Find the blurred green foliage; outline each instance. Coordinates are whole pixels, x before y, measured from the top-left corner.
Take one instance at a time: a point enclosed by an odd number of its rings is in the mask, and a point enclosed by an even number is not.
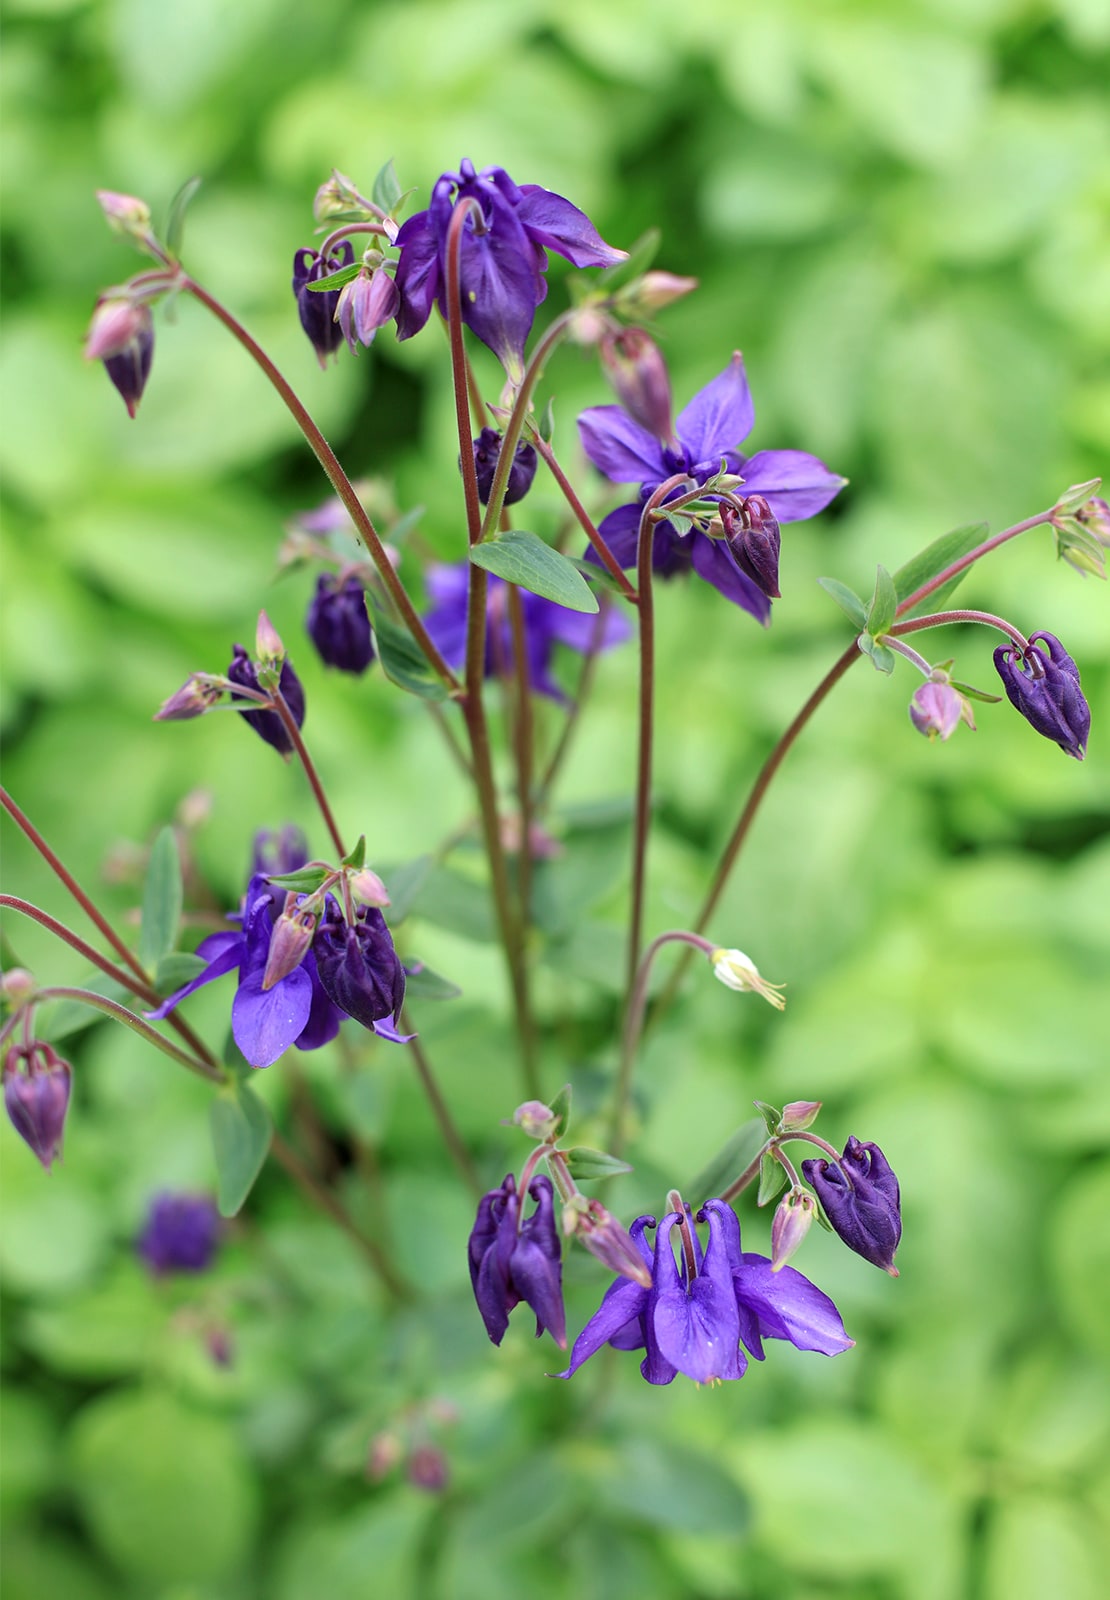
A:
[[[316,1141],[354,1212],[388,1238],[422,1302],[391,1313],[356,1251],[267,1166],[210,1277],[182,1286],[146,1282],[130,1244],[156,1187],[214,1188],[206,1087],[106,1023],[70,1038],[77,1079],[64,1163],[48,1181],[3,1127],[4,1586],[7,1600],[353,1600],[360,1596],[914,1600],[1095,1600],[1108,1556],[1110,1092],[1105,976],[1110,949],[1110,634],[1104,589],[1055,564],[1044,532],[1009,548],[965,583],[960,598],[1059,634],[1081,664],[1095,719],[1087,762],[1070,763],[1001,704],[941,748],[915,738],[904,713],[911,676],[854,671],[790,757],[712,929],[791,984],[784,1018],[700,981],[648,1042],[638,1076],[637,1171],[612,1191],[626,1218],[701,1167],[755,1099],[824,1098],[823,1132],[879,1139],[902,1178],[907,1230],[896,1284],[812,1234],[800,1263],[840,1304],[857,1349],[831,1364],[779,1347],[738,1386],[647,1390],[629,1356],[598,1362],[564,1387],[519,1315],[500,1353],[489,1348],[469,1297],[463,1245],[471,1217],[401,1052],[344,1043],[251,1079],[292,1140]],[[122,918],[139,905],[143,853],[189,792],[211,795],[211,815],[191,832],[190,911],[211,914],[237,901],[253,829],[297,819],[323,847],[301,780],[232,717],[152,728],[151,710],[197,666],[218,670],[263,603],[292,647],[309,695],[308,735],[339,815],[380,865],[411,860],[469,821],[468,803],[421,707],[375,675],[356,684],[325,675],[301,638],[306,577],[272,582],[283,519],[324,497],[314,464],[258,374],[194,303],[160,317],[152,380],[135,425],[79,345],[97,291],[137,268],[102,223],[91,192],[114,187],[164,206],[185,177],[205,174],[185,240],[189,268],[234,306],[296,384],[352,471],[389,480],[428,549],[454,557],[461,545],[448,367],[435,330],[318,371],[288,294],[293,251],[311,240],[311,194],[334,165],[366,183],[389,156],[418,197],[464,154],[573,197],[615,244],[662,227],[660,265],[702,280],[659,324],[680,402],[744,348],[758,411],[753,444],[813,449],[853,481],[829,515],[786,533],[781,601],[769,635],[696,583],[660,593],[659,775],[648,930],[688,920],[758,762],[848,635],[816,578],[830,572],[860,590],[946,528],[984,518],[996,529],[1042,508],[1110,458],[1110,125],[1105,117],[1110,15],[1101,0],[597,0],[420,0],[402,7],[337,0],[6,0],[3,258],[4,713],[8,784],[75,871]],[[566,851],[537,881],[546,1086],[574,1078],[579,1107],[600,1106],[618,1003],[635,667],[630,651],[607,657],[559,796]],[[498,1126],[517,1098],[500,966],[469,856],[427,879],[402,943],[463,987],[462,1000],[412,1007],[453,1109],[491,1183],[521,1159],[519,1136]],[[368,1482],[367,1451],[381,1434],[446,1450],[451,1487],[438,1499],[393,1473]],[[575,410],[607,397],[589,360],[569,351],[550,366],[561,455],[573,460]],[[8,953],[55,982],[83,977],[80,963],[31,924],[7,918]],[[5,887],[78,922],[25,843],[5,827]],[[578,1253],[567,1268],[572,1330],[595,1306],[602,1276]],[[961,674],[991,686],[987,643],[952,631]],[[229,994],[219,984],[193,1002],[197,1027],[222,1038]],[[545,532],[559,508],[542,480],[530,501]],[[767,1219],[743,1210],[748,1248],[766,1248]],[[231,1339],[231,1366],[212,1361],[215,1335]]]

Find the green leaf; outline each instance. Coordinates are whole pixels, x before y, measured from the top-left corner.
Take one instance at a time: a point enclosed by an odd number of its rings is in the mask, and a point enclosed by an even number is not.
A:
[[[218,1209],[223,1217],[232,1217],[238,1213],[250,1192],[268,1153],[273,1130],[268,1108],[245,1083],[239,1083],[234,1086],[218,1091],[212,1102],[210,1113],[210,1129],[218,1179]]]
[[[576,1146],[564,1151],[572,1177],[578,1180],[608,1177],[633,1171],[632,1166],[605,1152],[582,1146]]]
[[[170,952],[158,961],[154,976],[154,986],[160,996],[168,996],[191,981],[206,967],[207,962],[196,954],[184,952]]]
[[[422,964],[406,973],[406,1000],[420,999],[441,1001],[456,998],[462,994],[462,989],[458,986]]]
[[[192,177],[181,186],[171,202],[167,217],[164,240],[168,253],[176,259],[180,257],[183,240],[185,216],[189,206],[204,180],[198,175]]]
[[[764,1119],[769,1135],[775,1135],[779,1130],[782,1119],[782,1111],[766,1102],[755,1100],[754,1105]]]
[[[322,865],[309,865],[293,872],[269,877],[268,882],[277,887],[302,893],[311,893],[320,888],[325,881],[332,873],[332,869]]]
[[[311,281],[304,285],[310,292],[325,293],[340,289],[359,276],[362,271],[362,265],[360,261],[345,266],[325,277]]]
[[[152,970],[163,956],[169,953],[175,945],[182,906],[182,880],[176,837],[172,828],[166,827],[159,834],[151,850],[143,892],[139,955],[144,968]]]
[[[534,534],[519,530],[510,530],[471,548],[470,561],[509,582],[577,612],[592,614],[599,610],[599,601],[574,564]]]
[[[361,835],[357,843],[347,855],[342,858],[342,866],[360,870],[365,864],[366,844],[365,835]]]
[[[374,180],[371,192],[371,200],[389,215],[394,214],[394,209],[402,198],[403,193],[397,177],[392,157],[380,169]]]
[[[569,1123],[572,1099],[572,1087],[568,1082],[549,1103],[549,1107],[557,1122],[552,1136],[557,1139],[562,1137]]]
[[[862,629],[867,625],[868,608],[860,597],[846,585],[833,578],[822,577],[817,580],[819,585],[833,598],[857,628]]]
[[[412,912],[446,929],[457,936],[480,943],[495,943],[498,937],[489,888],[437,863],[432,862],[412,905]]]
[[[887,569],[880,564],[877,568],[875,590],[868,609],[865,625],[867,632],[875,639],[887,631],[895,619],[898,602],[898,597],[893,579]]]
[[[869,657],[877,670],[887,675],[892,674],[895,664],[895,654],[887,646],[879,642],[868,632],[863,632],[857,641],[859,649]]]
[[[699,1205],[706,1199],[716,1196],[742,1173],[756,1157],[767,1138],[767,1131],[762,1116],[742,1124],[731,1136],[719,1152],[686,1188],[689,1192],[697,1197]]]
[[[980,523],[959,527],[939,537],[901,567],[893,576],[899,603],[985,540],[989,531],[987,523]],[[932,594],[904,614],[907,618],[942,609],[947,599],[962,580],[968,568],[948,581]]]
[[[538,429],[539,436],[546,444],[551,444],[554,436],[555,427],[554,406],[554,396],[549,398],[539,422]]]
[[[434,863],[434,858],[428,853],[397,867],[384,869],[380,874],[386,884],[390,897],[389,920],[391,927],[396,927],[409,915]]]
[[[967,684],[952,679],[952,687],[968,698],[986,703],[999,703],[1003,697],[979,690]]]
[[[447,688],[433,670],[408,629],[385,613],[368,595],[373,611],[373,626],[379,658],[385,675],[400,688],[427,700],[440,701],[447,697]]]
[[[786,1172],[779,1162],[768,1152],[761,1158],[759,1187],[757,1197],[757,1205],[762,1207],[769,1203],[786,1185],[788,1181]]]

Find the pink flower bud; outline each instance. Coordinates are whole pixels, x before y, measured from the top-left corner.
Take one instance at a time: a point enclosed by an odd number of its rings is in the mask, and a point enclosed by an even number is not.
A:
[[[391,902],[386,886],[379,876],[369,868],[363,868],[350,877],[350,886],[354,897],[362,904],[379,908],[388,907]]]
[[[149,207],[142,199],[125,194],[107,190],[97,190],[96,196],[106,220],[114,232],[127,236],[144,236],[150,231],[151,215]]]
[[[816,1203],[812,1195],[804,1188],[796,1187],[790,1190],[777,1207],[773,1220],[771,1234],[772,1272],[779,1271],[799,1247],[808,1232],[816,1214]]]
[[[48,1172],[61,1153],[64,1127],[71,1090],[72,1070],[68,1062],[60,1057],[49,1044],[34,1040],[29,1043],[13,1046],[4,1056],[3,1071],[4,1102],[10,1122]]]
[[[183,686],[166,700],[155,714],[153,720],[188,720],[203,715],[219,701],[223,692],[222,688],[204,674],[193,674]]]
[[[809,1128],[816,1119],[822,1107],[822,1102],[810,1101],[800,1101],[787,1104],[783,1109],[780,1125],[783,1131],[799,1131]]]
[[[285,649],[281,639],[264,610],[259,613],[256,634],[256,659],[260,663],[283,661],[285,655]]]
[[[664,271],[649,271],[617,293],[616,299],[624,313],[636,316],[648,316],[690,293],[698,287],[698,279],[680,276]]]
[[[634,327],[608,331],[600,342],[600,356],[603,369],[625,410],[651,434],[665,444],[674,439],[670,382],[664,358],[654,340],[642,329]]]
[[[513,1113],[512,1124],[519,1127],[529,1136],[543,1143],[554,1131],[557,1120],[555,1113],[545,1104],[535,1099],[519,1105]]]

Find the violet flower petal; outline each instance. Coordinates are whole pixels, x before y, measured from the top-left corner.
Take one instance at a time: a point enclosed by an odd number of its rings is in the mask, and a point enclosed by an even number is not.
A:
[[[711,461],[736,448],[749,434],[754,423],[754,407],[741,354],[735,352],[727,368],[696,394],[679,415],[676,422],[676,433],[692,460],[699,462]]]
[[[710,1238],[701,1270],[690,1285],[683,1285],[676,1266],[670,1236],[679,1219],[673,1212],[664,1218],[657,1231],[654,1284],[647,1314],[648,1325],[653,1329],[661,1357],[696,1382],[740,1378],[747,1364],[739,1355],[739,1321],[730,1265],[719,1216],[709,1213]]]
[[[605,405],[586,409],[578,416],[577,423],[583,448],[591,461],[611,482],[634,483],[654,487],[670,475],[659,441],[617,405]]]
[[[815,515],[827,506],[848,480],[832,472],[819,458],[798,450],[766,450],[755,453],[742,464],[743,494],[758,493],[766,499],[776,520],[782,522],[800,521]]]
[[[563,197],[534,184],[519,185],[520,199],[516,206],[516,215],[532,239],[543,248],[554,250],[579,268],[595,266],[606,267],[627,259],[627,252],[611,247],[602,240],[587,215]]]
[[[304,1030],[308,1022],[312,1003],[312,981],[303,967],[298,967],[266,991],[261,988],[263,972],[255,970],[243,976],[232,1004],[232,1033],[238,1048],[251,1066],[258,1068],[268,1067],[281,1057]]]

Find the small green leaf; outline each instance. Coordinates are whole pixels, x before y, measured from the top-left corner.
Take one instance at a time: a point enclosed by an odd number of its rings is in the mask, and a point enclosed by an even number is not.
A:
[[[269,877],[268,882],[277,887],[302,893],[311,893],[320,888],[327,878],[332,875],[332,869],[325,866],[313,864],[289,873]]]
[[[175,259],[180,258],[183,240],[185,218],[188,207],[202,183],[200,175],[192,177],[181,186],[171,202],[167,218],[164,241],[168,252]]]
[[[957,528],[939,537],[894,573],[894,581],[900,603],[986,539],[989,531],[987,523],[983,522]],[[905,613],[906,617],[942,609],[947,599],[962,580],[968,568],[948,581],[932,594]]]
[[[787,1184],[787,1175],[783,1166],[768,1152],[762,1158],[760,1166],[760,1179],[756,1205],[762,1207],[769,1203]]]
[[[573,563],[534,534],[520,530],[511,530],[470,549],[471,562],[510,582],[574,611],[591,614],[599,610],[599,601]]]
[[[887,675],[892,674],[895,663],[895,655],[888,647],[878,641],[867,632],[863,632],[859,637],[857,643],[861,652],[869,656],[877,670]]]
[[[361,835],[357,843],[352,849],[342,860],[342,866],[359,870],[364,867],[365,863],[366,844],[365,835]]]
[[[182,905],[182,881],[177,842],[173,829],[167,826],[159,834],[151,850],[144,884],[139,952],[141,962],[148,971],[154,969],[161,958],[172,950],[175,944]]]
[[[868,608],[860,597],[847,586],[833,578],[822,577],[817,580],[819,584],[837,603],[859,630],[865,628],[867,622]]]
[[[325,277],[311,281],[304,285],[310,292],[325,293],[340,289],[359,276],[362,270],[362,265],[360,261],[342,267],[333,273]]]
[[[191,981],[206,967],[207,961],[195,954],[183,952],[170,952],[159,960],[155,969],[154,986],[160,996],[168,996]]]
[[[555,429],[554,408],[554,396],[549,398],[539,423],[538,429],[539,437],[546,443],[550,445],[553,439]]]
[[[446,686],[431,668],[426,658],[407,628],[389,616],[367,596],[373,610],[372,621],[379,658],[385,675],[400,688],[427,700],[438,701],[448,698]]]
[[[371,200],[389,215],[394,214],[394,209],[402,198],[402,190],[391,157],[380,169],[374,180],[371,192]]]
[[[246,1084],[238,1082],[235,1086],[219,1090],[213,1100],[210,1112],[210,1129],[218,1179],[217,1203],[221,1216],[234,1217],[243,1205],[262,1167],[269,1149],[273,1130],[268,1108]]]
[[[894,581],[887,569],[880,564],[877,568],[875,590],[869,606],[865,623],[866,630],[874,639],[886,632],[894,622],[897,610],[898,598]]]
[[[572,1099],[572,1087],[568,1082],[549,1103],[549,1107],[556,1121],[552,1137],[557,1139],[562,1137],[569,1123]]]
[[[455,998],[463,994],[461,988],[424,965],[420,964],[413,970],[407,971],[405,992],[406,1000],[420,999],[441,1001]]]
[[[768,1134],[775,1135],[779,1130],[782,1119],[782,1111],[766,1102],[758,1100],[753,1103],[766,1123]]]
[[[572,1177],[576,1180],[584,1180],[609,1177],[634,1170],[630,1165],[607,1153],[588,1147],[576,1146],[563,1151]]]
[[[697,1196],[699,1205],[706,1199],[717,1196],[749,1166],[767,1140],[767,1132],[762,1116],[742,1124],[731,1136],[718,1153],[686,1188],[689,1193]]]
[[[986,703],[999,703],[1003,697],[979,690],[965,683],[952,680],[952,687],[968,698]]]

